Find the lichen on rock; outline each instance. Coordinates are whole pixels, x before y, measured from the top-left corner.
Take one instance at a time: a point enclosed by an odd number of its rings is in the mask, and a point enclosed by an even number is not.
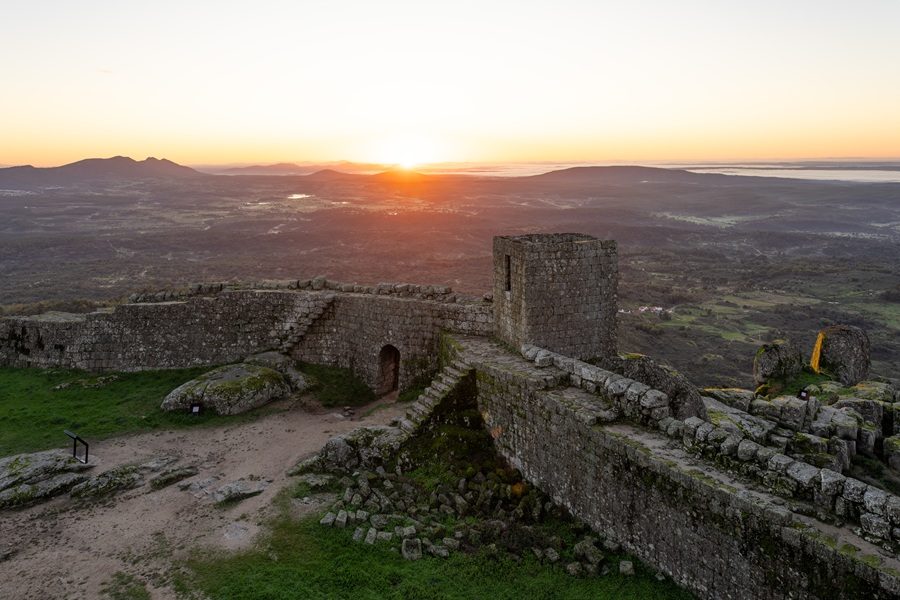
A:
[[[205,408],[223,415],[239,414],[261,406],[272,400],[288,396],[291,392],[291,388],[283,375],[275,370],[257,365],[240,363],[217,368],[176,388],[163,401],[161,408],[167,411],[189,410],[192,404],[199,403]]]

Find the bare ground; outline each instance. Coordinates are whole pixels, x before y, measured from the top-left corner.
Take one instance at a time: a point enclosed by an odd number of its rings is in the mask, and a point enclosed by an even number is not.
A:
[[[185,482],[200,482],[216,477],[206,490],[183,490],[174,484],[154,492],[148,484],[95,503],[76,502],[67,497],[0,516],[0,538],[13,554],[0,562],[0,596],[4,599],[85,599],[102,597],[103,584],[120,571],[142,580],[155,600],[176,598],[169,579],[173,569],[196,548],[237,549],[251,544],[265,519],[273,514],[272,499],[288,482],[285,472],[300,460],[318,451],[331,436],[365,425],[383,424],[400,415],[405,407],[382,401],[381,405],[357,408],[358,417],[344,418],[339,413],[301,410],[299,402],[286,402],[280,411],[251,422],[228,426],[138,434],[104,440],[91,446],[98,463],[95,474],[123,464],[140,464],[166,456],[178,457],[177,465],[195,465],[200,472]],[[273,481],[263,493],[226,507],[217,506],[209,492],[224,484],[242,478],[259,478]],[[297,512],[310,511],[317,506],[294,502]]]

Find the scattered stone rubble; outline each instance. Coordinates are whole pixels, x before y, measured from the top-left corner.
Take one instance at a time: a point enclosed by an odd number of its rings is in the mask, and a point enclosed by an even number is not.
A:
[[[596,536],[585,535],[576,544],[564,541],[546,521],[550,517],[556,522],[567,517],[544,494],[523,483],[514,471],[479,471],[472,476],[460,478],[455,484],[439,484],[429,491],[415,480],[399,471],[389,472],[380,467],[375,471],[356,472],[352,477],[343,476],[341,482],[346,485],[342,496],[329,508],[320,521],[321,526],[353,530],[351,538],[354,542],[367,544],[388,543],[408,560],[418,560],[425,556],[446,558],[455,552],[474,552],[505,553],[519,560],[530,555],[547,564],[566,563],[566,571],[575,576],[605,575],[617,568],[611,557],[619,552],[618,544],[600,542]],[[629,566],[622,573],[633,574],[634,570],[631,561],[621,561]]]

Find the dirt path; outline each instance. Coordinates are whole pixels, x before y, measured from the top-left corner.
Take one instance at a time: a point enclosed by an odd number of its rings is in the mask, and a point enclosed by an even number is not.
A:
[[[165,456],[178,457],[177,465],[195,465],[200,473],[186,481],[192,482],[218,478],[209,487],[210,491],[235,479],[250,477],[271,480],[272,484],[261,494],[224,509],[215,505],[209,493],[180,489],[176,484],[154,492],[147,484],[98,503],[82,504],[63,498],[20,511],[0,513],[0,540],[14,548],[14,555],[0,562],[0,599],[89,599],[102,597],[101,588],[117,572],[129,573],[144,582],[154,599],[176,598],[166,582],[168,571],[198,545],[235,549],[251,544],[264,519],[272,513],[271,500],[289,482],[285,472],[299,460],[317,451],[331,436],[365,425],[386,423],[403,412],[404,407],[389,403],[366,417],[346,419],[335,413],[311,413],[286,403],[284,410],[248,423],[222,427],[148,433],[109,439],[92,445],[92,451],[99,462],[94,474],[122,464],[142,463]],[[356,410],[359,415],[368,413],[366,406]]]

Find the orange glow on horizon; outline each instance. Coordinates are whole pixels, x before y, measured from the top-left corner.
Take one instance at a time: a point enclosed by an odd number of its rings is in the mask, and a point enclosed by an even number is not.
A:
[[[414,166],[445,161],[483,163],[538,161],[577,162],[722,161],[848,157],[900,158],[900,40],[895,30],[900,18],[899,2],[870,3],[864,8],[847,2],[788,3],[772,0],[747,3],[645,1],[631,4],[604,0],[560,0],[555,3],[385,1],[297,4],[266,0],[222,4],[207,0],[142,4],[86,1],[56,4],[51,12],[39,3],[12,3],[0,28],[0,82],[0,165],[54,166],[89,157],[164,157],[182,164],[273,163],[345,160]]]

